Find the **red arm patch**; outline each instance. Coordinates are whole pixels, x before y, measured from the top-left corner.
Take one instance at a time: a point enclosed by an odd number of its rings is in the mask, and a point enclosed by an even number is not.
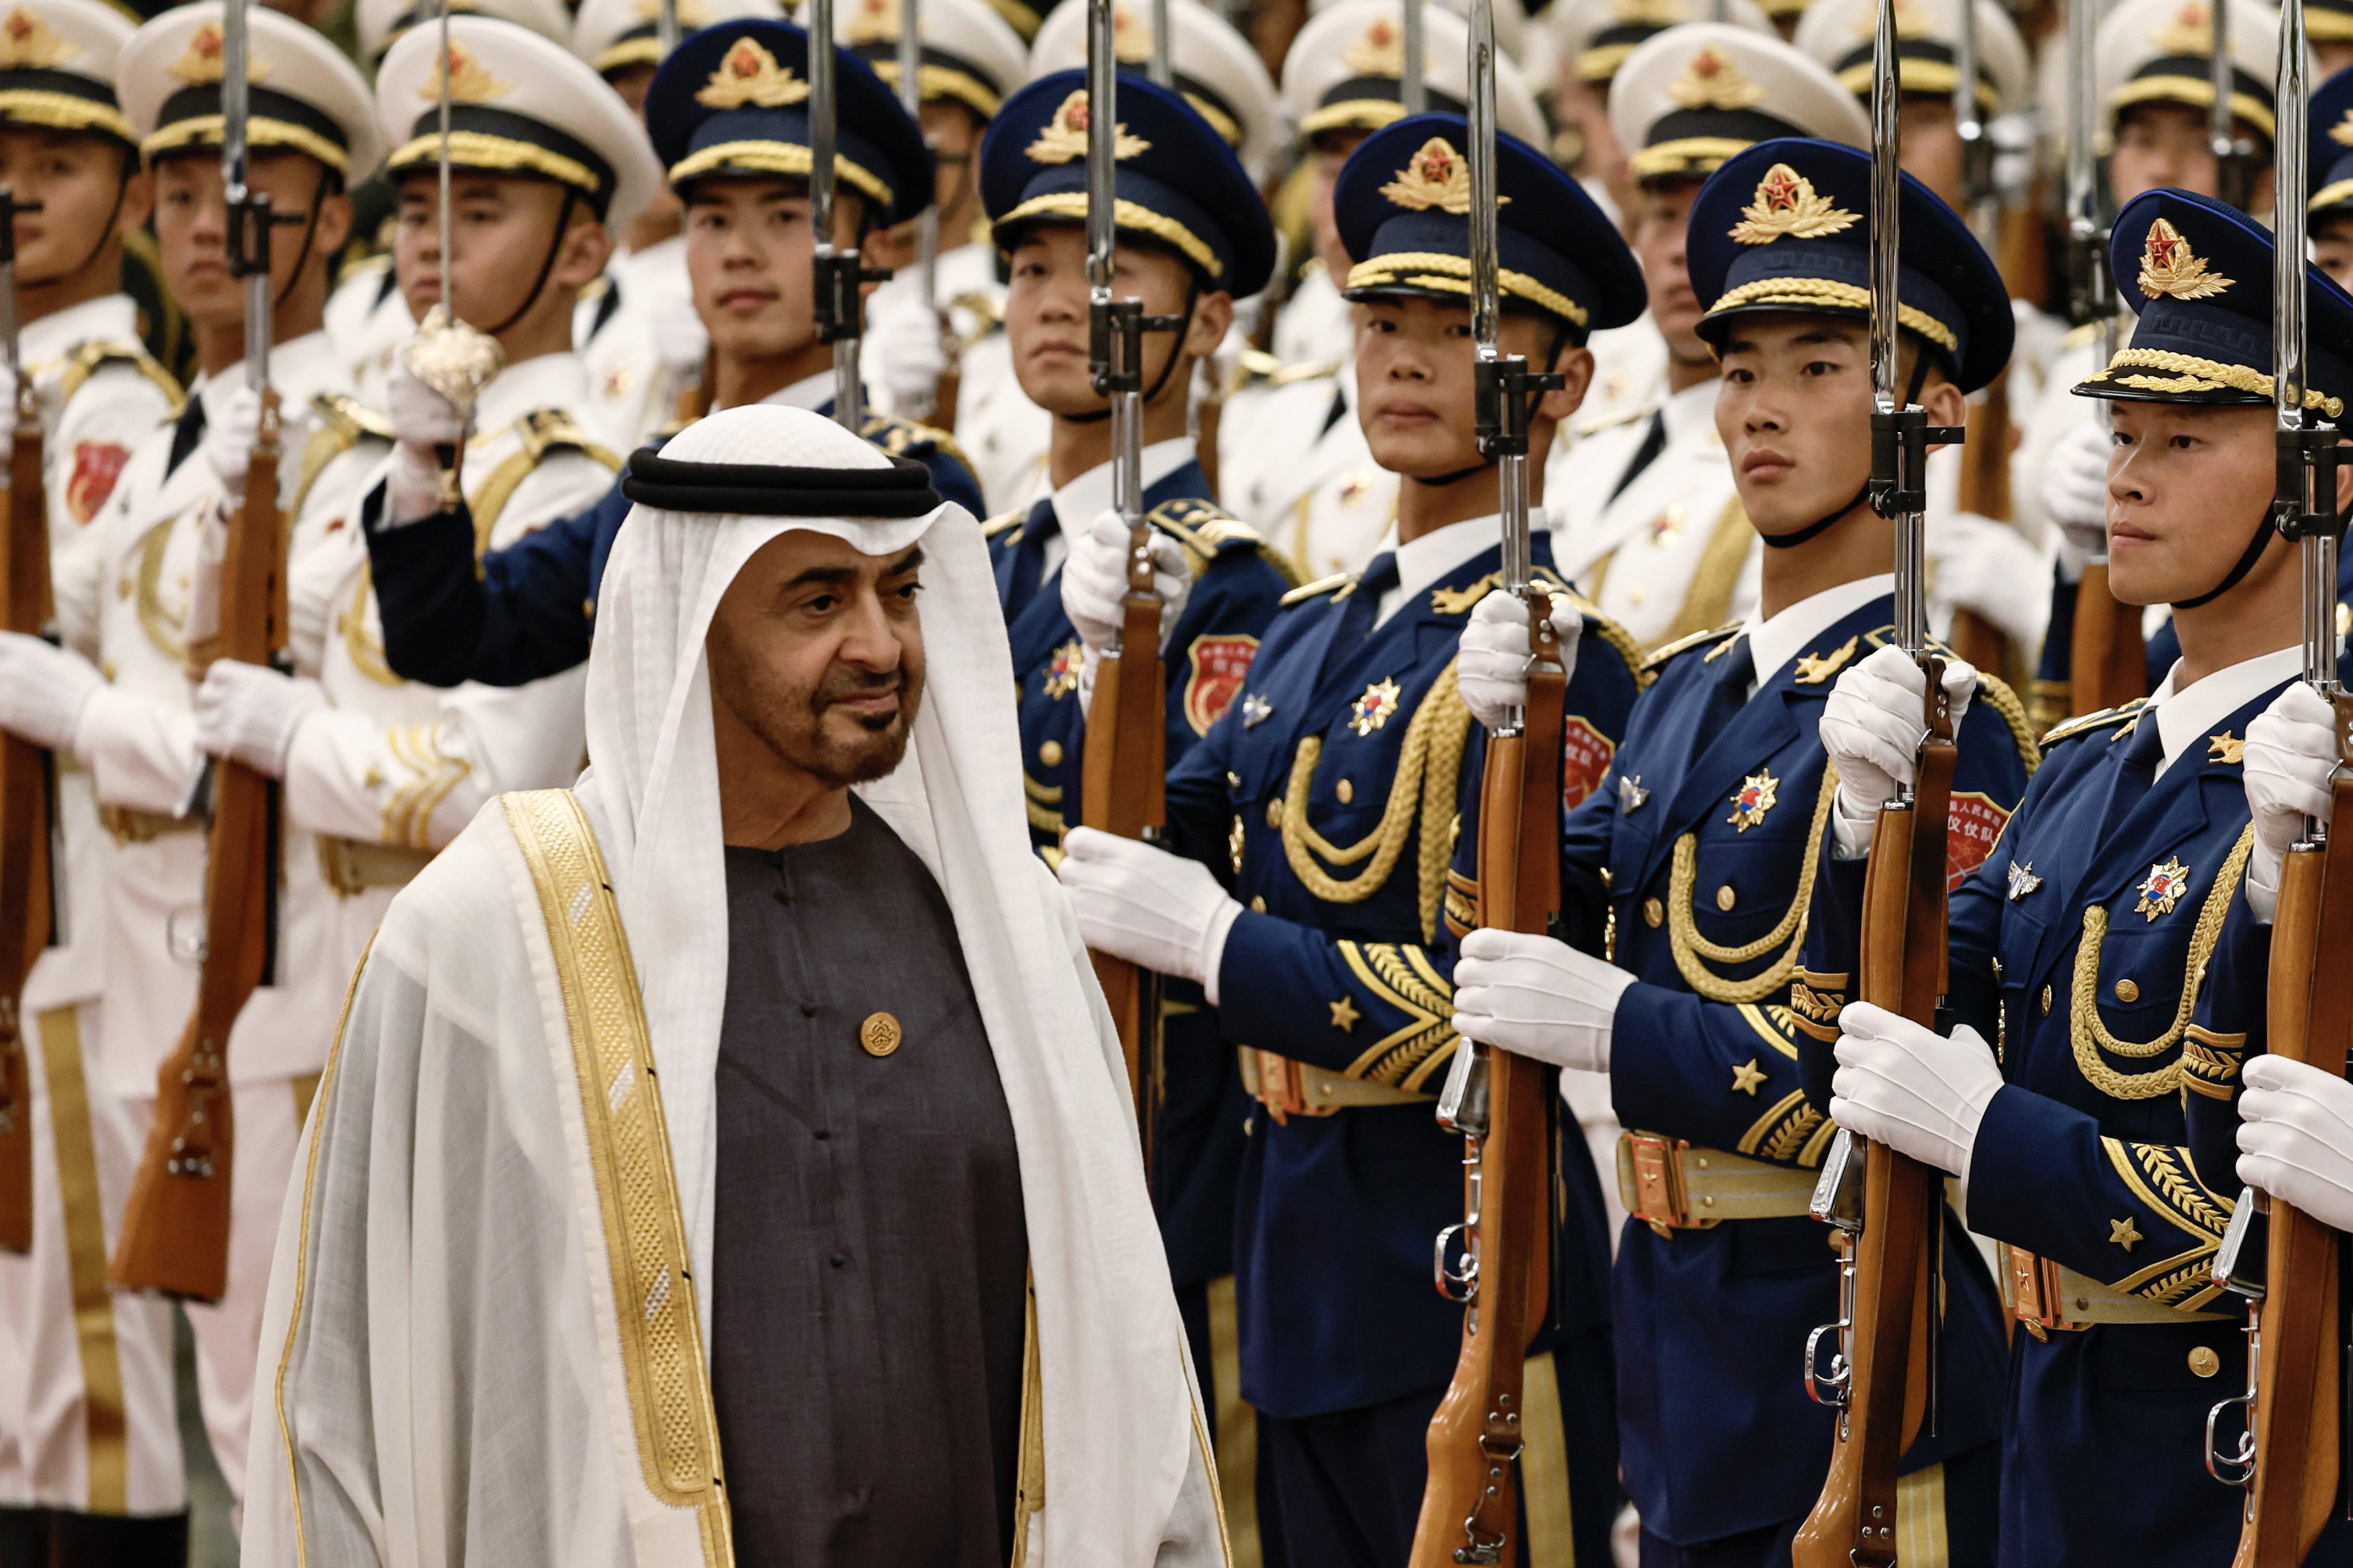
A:
[[[1949,797],[1947,865],[1948,894],[1958,889],[1965,879],[1987,860],[2011,816],[1989,796],[1978,792],[1955,793]]]
[[[66,499],[69,510],[78,526],[86,525],[106,503],[131,454],[127,447],[112,443],[83,442],[75,447],[72,470],[67,483]]]
[[[1190,668],[1184,701],[1185,717],[1198,735],[1204,735],[1239,696],[1259,646],[1260,638],[1245,635],[1197,637],[1188,651]]]
[[[1573,715],[1565,718],[1564,728],[1562,794],[1564,810],[1572,810],[1599,786],[1614,757],[1614,744],[1586,720]]]

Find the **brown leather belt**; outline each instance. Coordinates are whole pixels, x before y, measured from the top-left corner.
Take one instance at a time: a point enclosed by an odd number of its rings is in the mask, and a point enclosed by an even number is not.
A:
[[[208,826],[205,819],[197,816],[175,817],[167,814],[149,812],[125,806],[100,804],[99,810],[100,822],[120,846],[147,843],[175,833],[202,831]]]
[[[1674,1229],[1707,1229],[1726,1220],[1806,1215],[1818,1177],[1814,1171],[1780,1166],[1651,1134],[1622,1132],[1616,1152],[1620,1202],[1629,1213],[1663,1237]]]
[[[435,852],[408,847],[320,835],[316,839],[320,871],[328,887],[346,898],[371,888],[398,888],[406,885],[429,863]]]
[[[2186,1311],[2112,1288],[2022,1247],[2005,1244],[2001,1287],[2005,1303],[2036,1338],[2044,1340],[2050,1331],[2079,1331],[2097,1324],[2158,1324],[2222,1321],[2228,1313]]]
[[[1346,1108],[1432,1102],[1436,1097],[1350,1077],[1252,1047],[1239,1047],[1241,1076],[1246,1090],[1266,1109],[1279,1125],[1292,1115],[1326,1117]]]

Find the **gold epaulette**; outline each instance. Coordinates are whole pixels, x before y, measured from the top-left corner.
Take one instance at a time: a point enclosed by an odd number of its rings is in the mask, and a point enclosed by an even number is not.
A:
[[[163,392],[176,414],[185,405],[185,392],[170,372],[136,345],[92,339],[78,345],[67,355],[58,394],[58,406],[63,407],[99,370],[111,362],[132,365]]]
[[[388,252],[362,250],[355,248],[335,273],[330,291],[339,289],[356,278],[383,272],[393,265],[393,258]]]
[[[326,468],[364,438],[391,442],[395,437],[389,420],[344,395],[330,392],[314,395],[311,405],[313,416],[304,446],[290,515],[299,520],[311,492]]]
[[[2029,778],[2038,770],[2042,756],[2042,746],[2037,740],[2022,702],[2011,687],[2000,678],[1983,671],[1978,671],[1979,697],[1990,704],[2008,726]]]
[[[964,310],[973,314],[981,323],[980,329],[965,341],[966,347],[1003,327],[1004,315],[1002,301],[990,294],[977,289],[955,295],[947,303],[948,310]]]
[[[1644,404],[1593,416],[1573,426],[1573,434],[1580,437],[1648,416],[1655,411],[1656,404]]]
[[[1722,639],[1737,633],[1745,623],[1735,621],[1715,627],[1693,633],[1655,648],[1642,661],[1642,669],[1652,676],[1672,658],[1701,645]]]
[[[1161,503],[1147,513],[1147,521],[1175,537],[1188,551],[1195,577],[1198,577],[1217,556],[1231,550],[1250,547],[1277,569],[1287,584],[1296,582],[1296,572],[1281,553],[1271,549],[1258,531],[1208,501],[1197,499],[1178,499]]]
[[[1031,509],[1024,507],[1009,510],[984,521],[981,525],[985,539],[993,540],[1005,533],[1017,528],[1025,521]]]
[[[558,408],[531,410],[506,426],[473,439],[481,444],[512,430],[518,434],[521,447],[496,464],[469,497],[469,508],[473,517],[477,561],[486,551],[501,514],[520,485],[546,459],[565,452],[577,452],[604,467],[609,472],[619,472],[623,458],[594,439],[570,414]]]
[[[2070,330],[2062,340],[2062,351],[2072,350],[2087,345],[2093,342],[2104,329],[2106,323],[2101,321],[2094,321],[2081,324]]]
[[[2146,705],[2147,699],[2136,699],[2113,708],[2101,710],[2058,725],[2042,737],[2042,747],[2046,755],[2052,745],[2103,727],[2124,722],[2137,716]]]
[[[1279,607],[1288,607],[1339,590],[1354,581],[1354,574],[1342,573],[1330,575],[1292,589],[1279,599]]]
[[[1250,349],[1240,353],[1227,389],[1229,394],[1257,385],[1273,390],[1309,381],[1333,377],[1338,374],[1343,363],[1336,360],[1285,362],[1267,351]]]
[[[973,465],[949,432],[894,416],[870,414],[860,434],[892,456],[907,456],[917,447],[925,446],[971,469]]]

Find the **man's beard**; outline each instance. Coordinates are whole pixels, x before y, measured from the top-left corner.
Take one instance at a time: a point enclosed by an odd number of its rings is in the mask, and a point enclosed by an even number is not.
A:
[[[838,663],[830,667],[816,688],[772,683],[754,677],[748,710],[738,713],[778,757],[833,788],[881,779],[894,771],[903,758],[923,691],[921,672],[910,673],[906,666],[886,673],[868,672]],[[828,712],[839,700],[894,690],[900,693],[899,708],[892,714],[857,717],[854,734],[845,739],[828,728]]]

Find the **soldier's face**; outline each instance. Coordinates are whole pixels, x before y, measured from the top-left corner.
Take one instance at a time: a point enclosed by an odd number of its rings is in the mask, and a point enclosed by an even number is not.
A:
[[[2353,288],[2353,215],[2344,215],[2318,223],[2311,234],[2313,258],[2325,273],[2341,286]]]
[[[1481,465],[1474,432],[1474,340],[1468,309],[1418,297],[1372,300],[1360,308],[1357,367],[1359,420],[1376,461],[1392,472],[1427,480]],[[1531,428],[1531,450],[1544,451],[1551,425],[1573,413],[1591,375],[1590,352],[1571,346],[1553,364],[1567,375],[1567,389],[1546,394],[1537,404],[1541,431]],[[1498,333],[1501,349],[1540,364],[1552,343],[1555,330],[1548,321],[1506,312]]]
[[[1089,289],[1085,230],[1077,224],[1031,225],[1010,252],[1010,284],[1005,309],[1005,323],[1016,373],[1023,395],[1051,414],[1068,416],[1095,412],[1105,405],[1092,386],[1089,368]],[[1184,312],[1190,274],[1184,262],[1165,252],[1120,244],[1115,250],[1113,295],[1142,300],[1145,315],[1176,316]],[[1180,351],[1199,356],[1213,352],[1231,318],[1230,298],[1219,292],[1200,295],[1181,345],[1174,332],[1145,332],[1142,375],[1146,392],[1159,384],[1161,399],[1187,395],[1183,374],[1163,374],[1171,354]]]
[[[765,179],[704,179],[688,193],[686,223],[687,261],[695,305],[718,353],[749,360],[774,358],[806,347],[814,341],[811,205],[803,182]],[[855,245],[861,221],[862,201],[845,192],[836,195],[836,245]]]
[[[723,595],[705,639],[723,779],[733,768],[798,774],[828,790],[882,777],[899,764],[920,705],[924,678],[923,643],[916,604],[923,554],[919,547],[891,557],[867,555],[830,535],[794,529],[773,539],[752,556]]]
[[[2246,547],[2275,489],[2274,414],[2269,406],[2224,406],[2116,402],[2108,486],[2109,584],[2118,601],[2142,605],[2190,599],[2210,592],[2226,576]],[[2251,581],[2287,568],[2295,552],[2274,545],[2250,575]]]
[[[1690,209],[1704,181],[1685,180],[1646,182],[1639,193],[1631,244],[1643,273],[1650,311],[1672,353],[1682,363],[1695,364],[1713,358],[1708,348],[1697,336],[1696,327],[1703,311],[1690,280],[1685,258]]]
[[[1964,207],[1962,144],[1950,97],[1907,92],[1901,97],[1899,166],[1926,185],[1957,213]]]
[[[244,284],[228,271],[227,211],[219,155],[207,148],[164,159],[155,169],[155,227],[166,286],[197,324],[223,324],[243,321]],[[248,188],[270,197],[274,213],[296,219],[275,229],[271,248],[273,298],[284,299],[299,269],[339,250],[349,236],[351,210],[348,197],[333,192],[332,174],[322,164],[303,153],[256,150],[249,162]],[[314,210],[318,215],[307,248],[300,238]]]
[[[544,267],[547,283],[566,291],[583,287],[602,269],[612,250],[608,234],[583,202],[574,201],[567,216],[564,189],[550,181],[459,171],[452,172],[450,282],[459,318],[485,331],[510,322],[531,304],[535,287],[549,307],[569,308],[540,283]],[[438,176],[429,169],[408,174],[401,184],[395,251],[396,279],[413,316],[420,320],[441,299]],[[567,226],[559,243],[554,226],[562,216]],[[557,250],[553,266],[548,265],[551,245]]]
[[[2117,126],[2108,165],[2109,182],[2119,207],[2149,190],[2170,186],[2214,198],[2219,193],[2218,167],[2210,144],[2206,110],[2181,104],[2154,101],[2134,106],[2124,114]],[[2270,175],[2267,165],[2257,173],[2258,205],[2269,207]],[[2253,128],[2241,121],[2233,127],[2240,135],[2256,135]]]
[[[125,148],[93,136],[59,132],[0,131],[0,181],[20,203],[39,204],[38,213],[19,212],[14,222],[19,279],[27,282],[56,280],[78,269],[97,252],[110,233],[143,225],[153,201],[153,182]]]

